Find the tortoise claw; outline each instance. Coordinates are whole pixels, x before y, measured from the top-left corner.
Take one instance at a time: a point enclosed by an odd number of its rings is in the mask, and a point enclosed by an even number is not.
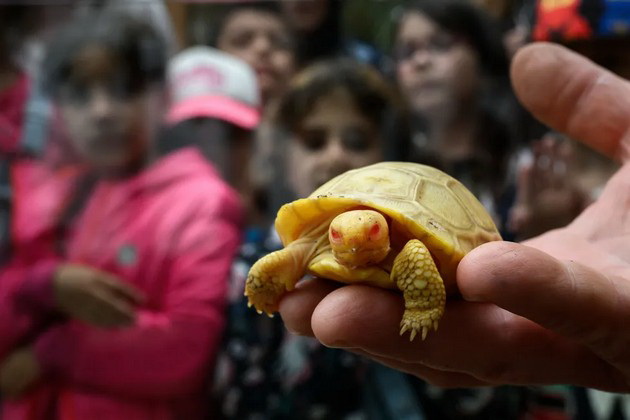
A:
[[[425,340],[431,328],[437,331],[438,325],[438,321],[433,319],[437,310],[435,309],[427,311],[415,309],[407,309],[401,321],[401,326],[400,335],[403,335],[405,332],[410,331],[410,341],[413,341],[416,336],[420,336],[423,341]]]

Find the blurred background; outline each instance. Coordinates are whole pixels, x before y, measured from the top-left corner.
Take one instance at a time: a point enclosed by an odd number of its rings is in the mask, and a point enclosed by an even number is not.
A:
[[[0,379],[0,419],[101,419],[621,419],[630,414],[628,397],[568,386],[441,389],[410,376],[286,331],[279,317],[270,319],[248,309],[242,293],[248,269],[258,258],[282,246],[272,224],[279,206],[310,193],[331,178],[351,169],[386,160],[410,161],[436,166],[463,182],[491,213],[504,239],[521,241],[569,223],[596,198],[619,164],[536,121],[517,101],[509,80],[510,61],[519,48],[532,42],[547,41],[565,45],[624,78],[630,78],[630,0],[344,0],[174,1],[144,0],[56,1],[0,1]]]

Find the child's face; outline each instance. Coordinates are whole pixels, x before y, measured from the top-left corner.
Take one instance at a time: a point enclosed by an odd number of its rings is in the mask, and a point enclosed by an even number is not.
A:
[[[227,19],[218,40],[218,48],[236,56],[247,62],[255,70],[263,101],[266,102],[282,93],[287,82],[295,71],[294,55],[289,31],[280,18],[272,13],[250,9],[241,9],[233,12]]]
[[[118,172],[127,169],[143,160],[147,151],[150,122],[150,101],[155,95],[150,91],[137,91],[133,89],[131,80],[124,72],[124,65],[110,52],[100,47],[88,46],[76,55],[68,80],[58,91],[58,100],[63,120],[73,146],[82,158],[97,170]]]
[[[477,54],[466,42],[443,30],[424,15],[413,12],[403,17],[396,42],[397,68],[397,78],[414,111],[431,114],[440,114],[461,103],[469,101],[474,97],[481,79]]]
[[[306,197],[325,182],[346,171],[374,163],[383,159],[382,150],[382,141],[377,127],[370,120],[360,113],[349,94],[342,90],[336,90],[318,100],[291,140],[288,150],[288,176],[291,187],[298,196]]]

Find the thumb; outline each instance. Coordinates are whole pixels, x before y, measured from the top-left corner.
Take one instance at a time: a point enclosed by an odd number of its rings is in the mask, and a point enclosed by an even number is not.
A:
[[[525,107],[544,123],[610,156],[621,157],[623,150],[622,141],[628,130],[628,114],[630,110],[630,84],[624,80],[565,47],[548,43],[534,43],[520,49],[514,58],[511,67],[511,76],[515,92]]]
[[[546,328],[586,346],[605,360],[618,365],[625,356],[630,345],[629,333],[624,335],[625,328],[623,323],[630,319],[630,287],[625,279],[610,277],[574,261],[562,261],[534,248],[507,242],[493,242],[476,248],[463,259],[458,268],[458,286],[464,298],[471,301],[493,303],[513,313],[529,319]]]

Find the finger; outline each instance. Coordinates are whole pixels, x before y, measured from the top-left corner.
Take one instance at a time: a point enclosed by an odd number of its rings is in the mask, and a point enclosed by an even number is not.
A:
[[[578,343],[583,344],[603,359],[618,367],[629,368],[627,353],[630,343],[630,335],[623,323],[630,318],[630,287],[625,279],[608,278],[595,270],[572,261],[561,261],[539,250],[522,245],[504,242],[484,244],[466,256],[458,268],[458,285],[463,296],[469,300],[494,303],[509,311],[527,318]]]
[[[137,305],[141,304],[145,301],[145,297],[143,293],[138,289],[132,285],[114,276],[104,273],[99,274],[99,278],[104,284],[108,286],[111,291],[114,292],[120,296]]]
[[[410,342],[408,336],[399,336],[398,331],[404,305],[399,294],[366,286],[351,285],[339,289],[326,296],[316,308],[312,318],[313,333],[322,343],[331,347],[358,348],[373,354],[406,363],[417,363],[436,370],[462,373],[485,382],[519,384],[571,383],[602,387],[608,389],[616,383],[611,381],[611,369],[589,351],[555,335],[530,321],[490,304],[478,304],[459,301],[449,303],[437,332],[431,332],[426,341],[418,340]]]
[[[630,84],[586,59],[559,45],[544,43],[535,43],[519,50],[513,61],[511,75],[515,90],[522,103],[539,119],[557,130],[585,143],[609,156],[621,159],[630,159],[628,141],[630,126],[628,119],[630,112]]]
[[[482,381],[469,375],[453,372],[448,372],[430,368],[421,364],[415,363],[408,363],[381,356],[373,355],[366,351],[359,349],[350,349],[351,352],[366,357],[393,369],[418,377],[431,384],[443,388],[475,387],[484,386],[492,386],[493,384],[488,382]]]
[[[314,278],[299,282],[294,290],[286,295],[281,301],[279,309],[281,316],[287,329],[292,333],[307,336],[313,336],[311,324],[311,317],[315,308],[324,297],[340,286],[328,280]]]

